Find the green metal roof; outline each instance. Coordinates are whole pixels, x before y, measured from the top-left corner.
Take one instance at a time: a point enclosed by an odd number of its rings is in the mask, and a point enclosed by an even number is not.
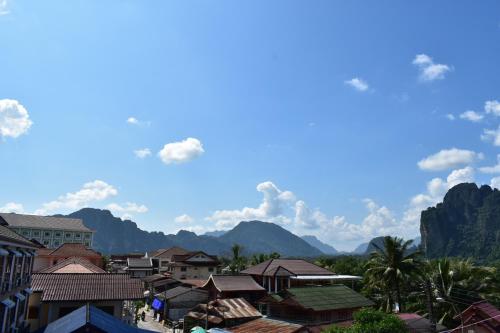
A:
[[[292,288],[288,289],[287,292],[293,299],[303,307],[307,309],[311,309],[315,311],[320,311],[340,309],[348,309],[365,307],[374,305],[374,303],[360,294],[349,288],[343,285],[333,285],[331,286],[310,287]]]

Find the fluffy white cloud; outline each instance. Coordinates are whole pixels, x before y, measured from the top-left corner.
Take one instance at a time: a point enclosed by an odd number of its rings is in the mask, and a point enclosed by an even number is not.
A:
[[[356,77],[352,78],[352,79],[344,81],[345,84],[350,86],[359,91],[363,91],[361,92],[368,91],[369,87],[368,83],[364,80],[360,78]]]
[[[492,144],[496,146],[500,146],[500,126],[496,129],[484,129],[481,138],[483,141],[492,142]]]
[[[451,67],[445,64],[440,64],[434,63],[433,59],[429,56],[425,54],[419,54],[413,59],[413,64],[419,68],[420,72],[420,79],[424,81],[432,81],[440,79],[444,79],[446,73],[451,71],[452,69]]]
[[[482,120],[484,117],[483,115],[472,110],[467,110],[469,111],[466,111],[461,114],[460,113],[460,118],[466,120],[474,122],[478,122]]]
[[[182,141],[170,143],[164,145],[163,149],[159,151],[158,155],[162,161],[166,164],[177,163],[182,163],[190,161],[204,153],[204,149],[201,142],[195,138],[188,138]]]
[[[148,148],[144,148],[142,149],[134,150],[134,152],[135,156],[141,159],[143,159],[147,157],[151,156],[151,150]]]
[[[136,125],[139,124],[139,120],[137,118],[133,117],[129,117],[128,119],[127,117],[127,123]]]
[[[490,101],[486,101],[485,104],[484,108],[486,113],[495,115],[496,116],[500,116],[500,102],[496,100],[492,100]]]
[[[491,179],[490,186],[493,188],[500,189],[500,177],[495,177]]]
[[[106,208],[114,213],[119,214],[127,214],[128,218],[129,217],[133,216],[130,214],[135,213],[144,213],[148,211],[148,208],[144,205],[131,202],[127,202],[123,205],[121,205],[116,203],[112,203],[107,205]]]
[[[489,174],[500,173],[500,154],[498,155],[497,156],[497,164],[493,166],[479,168],[479,171],[483,173]]]
[[[61,196],[56,200],[43,204],[41,208],[34,212],[39,215],[45,215],[56,211],[69,209],[73,210],[82,208],[93,202],[100,201],[107,199],[118,194],[118,191],[112,186],[101,180],[93,180],[95,181],[85,183],[81,189],[76,192],[66,194]]]
[[[465,168],[454,170],[449,174],[447,178],[447,182],[448,188],[450,188],[456,185],[461,183],[472,182],[474,181],[474,169],[471,167],[465,167]]]
[[[258,220],[269,222],[273,222],[281,224],[289,224],[292,220],[284,214],[285,209],[291,207],[295,202],[295,197],[293,193],[289,191],[283,191],[278,188],[271,182],[267,181],[257,185],[257,191],[263,193],[263,199],[260,205],[256,208],[248,207],[238,210],[217,210],[210,216],[205,219],[214,222],[218,230],[226,230],[232,228],[241,221]]]
[[[482,153],[476,153],[472,151],[462,149],[452,148],[443,150],[442,150],[435,154],[429,156],[425,158],[418,162],[419,168],[423,170],[434,171],[444,170],[449,169],[455,168],[459,166],[469,164],[474,162],[475,160],[484,158]]]
[[[192,217],[186,214],[182,214],[184,215],[177,216],[174,220],[175,223],[182,224],[189,224],[193,222],[195,220]]]
[[[0,102],[0,137],[4,138],[9,137],[16,138],[23,134],[27,132],[33,123],[30,119],[28,112],[23,105],[22,105],[16,100],[6,99],[2,99]]]
[[[8,202],[10,203],[6,203],[3,207],[0,207],[0,212],[5,213],[22,213],[24,212],[24,208],[22,204],[13,202]]]

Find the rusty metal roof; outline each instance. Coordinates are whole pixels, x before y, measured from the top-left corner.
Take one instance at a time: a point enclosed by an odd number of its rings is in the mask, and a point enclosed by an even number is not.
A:
[[[277,320],[266,318],[259,318],[240,325],[229,328],[229,331],[233,333],[270,333],[268,332],[277,333],[290,333],[307,332],[304,326],[298,324]]]
[[[86,301],[109,300],[129,300],[142,299],[144,296],[144,290],[142,281],[138,279],[132,279],[128,274],[96,273],[58,273],[36,273],[32,275],[32,291],[42,293],[42,301]]]
[[[227,299],[220,299],[210,302],[208,307],[209,321],[214,322],[220,322],[224,319],[260,318],[262,314],[243,298],[229,298]],[[188,316],[198,319],[205,319],[207,311],[207,304],[199,304],[188,313]]]

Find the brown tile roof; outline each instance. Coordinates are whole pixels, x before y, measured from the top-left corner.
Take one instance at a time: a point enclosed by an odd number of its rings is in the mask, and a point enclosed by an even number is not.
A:
[[[36,245],[31,242],[27,239],[13,231],[7,227],[2,225],[0,225],[0,242],[6,242],[15,244],[19,246],[32,248],[36,248]]]
[[[164,249],[160,249],[154,252],[149,256],[151,257],[165,259],[171,260],[172,255],[184,255],[189,253],[189,251],[179,247],[170,247],[172,248]]]
[[[96,258],[100,258],[102,257],[100,253],[91,249],[87,247],[83,244],[75,243],[64,243],[57,248],[52,250],[48,255],[52,256],[67,257],[65,258],[71,257],[75,257]]]
[[[36,273],[32,275],[32,290],[35,292],[42,292],[42,301],[87,301],[110,300],[132,300],[144,298],[144,290],[142,281],[138,279],[132,279],[126,274],[99,273],[81,274],[73,274],[63,273],[59,274],[47,273]]]
[[[290,333],[307,332],[304,326],[298,324],[277,320],[266,318],[259,318],[240,325],[229,328],[229,331],[233,333],[267,333],[271,332],[276,333]]]
[[[209,255],[202,251],[193,251],[195,252],[191,252],[184,254],[176,255],[172,255],[171,260],[174,263],[178,263],[194,265],[220,264],[219,263],[217,256]],[[199,262],[195,260],[191,260],[195,256],[199,254],[203,255],[214,261],[211,263],[204,261],[206,262]]]
[[[107,273],[103,269],[93,264],[89,261],[83,258],[76,257],[72,257],[62,261],[55,265],[39,271],[39,273]]]
[[[215,288],[221,292],[232,291],[265,291],[265,289],[256,282],[251,276],[245,275],[229,276],[231,275],[212,275],[202,288],[207,288],[212,283],[214,284]]]
[[[0,213],[0,217],[11,227],[21,227],[32,228],[47,229],[66,230],[87,232],[91,232],[92,230],[86,227],[81,219],[68,218],[62,217],[45,216],[31,215],[11,213]]]
[[[274,276],[275,272],[284,273],[282,272],[287,271],[294,275],[335,275],[333,272],[311,263],[304,260],[296,259],[271,259],[264,262],[246,269],[241,272],[243,274],[255,275]]]
[[[176,280],[184,284],[199,288],[203,286],[208,281],[205,279],[184,279],[180,280]]]

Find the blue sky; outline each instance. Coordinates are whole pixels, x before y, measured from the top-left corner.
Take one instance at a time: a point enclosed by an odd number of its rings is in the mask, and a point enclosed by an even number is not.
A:
[[[312,234],[340,249],[348,250],[372,237],[389,233],[409,237],[417,236],[419,210],[438,202],[449,187],[461,181],[500,185],[500,167],[495,168],[500,140],[500,78],[498,66],[500,50],[500,6],[497,2],[449,1],[314,1],[70,1],[0,0],[0,116],[1,210],[44,214],[67,213],[86,206],[111,209],[116,216],[131,217],[142,229],[175,232],[182,228],[199,232],[230,227],[242,219],[259,219],[275,222],[299,234]]]

